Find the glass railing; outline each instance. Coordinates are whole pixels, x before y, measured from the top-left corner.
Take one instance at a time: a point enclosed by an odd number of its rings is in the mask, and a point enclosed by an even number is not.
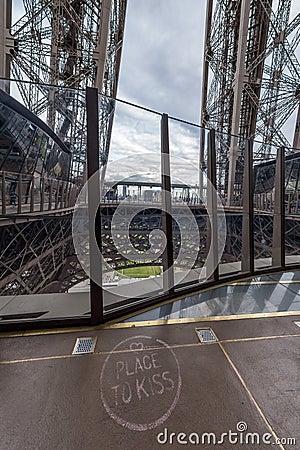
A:
[[[78,194],[84,182],[86,167],[86,142],[87,136],[85,91],[35,84],[19,81],[2,81],[0,93],[0,270],[0,320],[3,325],[16,321],[32,323],[38,321],[64,321],[74,317],[87,319],[90,315],[89,285],[84,281],[87,277],[76,256],[72,236],[72,215]]]
[[[294,158],[291,156],[286,156],[284,176],[285,176],[284,197],[284,208],[285,214],[284,229],[285,233],[284,237],[285,253],[285,262],[287,265],[300,264],[300,236],[299,232],[300,216],[300,158]]]
[[[299,155],[285,148],[280,155],[277,147],[269,146],[264,155],[261,151],[261,143],[204,129],[197,125],[128,103],[101,95],[93,88],[86,92],[45,86],[37,89],[43,99],[43,108],[26,108],[34,115],[29,115],[12,103],[1,117],[0,136],[0,203],[1,221],[9,228],[0,227],[2,251],[0,291],[2,295],[0,314],[4,324],[13,320],[30,321],[77,319],[84,323],[96,323],[159,301],[239,278],[272,270],[300,267],[300,244],[298,221],[300,216]],[[34,299],[25,306],[24,298]],[[14,93],[16,88],[10,83],[10,92]]]

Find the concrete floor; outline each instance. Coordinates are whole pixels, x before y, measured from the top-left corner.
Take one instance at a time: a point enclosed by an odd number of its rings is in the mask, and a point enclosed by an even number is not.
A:
[[[300,315],[285,317],[206,321],[167,325],[125,323],[107,328],[52,334],[28,335],[24,337],[10,337],[2,335],[0,341],[0,387],[1,393],[0,450],[58,449],[65,450],[95,450],[180,448],[261,449],[300,449],[299,406],[299,391],[300,371],[299,358],[300,328],[293,322],[300,321]],[[97,336],[94,353],[85,355],[71,355],[77,337]],[[195,329],[211,327],[219,341],[211,343],[200,343]],[[283,445],[272,445],[277,438],[282,439]]]

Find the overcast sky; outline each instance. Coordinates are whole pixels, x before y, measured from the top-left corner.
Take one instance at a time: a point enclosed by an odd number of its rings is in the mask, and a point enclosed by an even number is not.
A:
[[[128,0],[127,15],[118,94],[119,98],[127,99],[150,108],[198,123],[199,121],[204,28],[206,0]]]

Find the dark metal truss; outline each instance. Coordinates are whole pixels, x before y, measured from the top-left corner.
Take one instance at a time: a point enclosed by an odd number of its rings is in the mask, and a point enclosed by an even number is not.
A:
[[[72,239],[71,215],[60,217],[48,217],[30,222],[18,223],[0,227],[0,239],[1,243],[0,258],[0,271],[1,275],[0,288],[1,295],[13,295],[34,293],[65,292],[71,287],[87,278],[81,267],[75,254]],[[117,227],[119,237],[117,250],[111,235],[111,224],[113,215],[115,211],[115,207],[102,207],[101,212],[102,244],[102,254],[112,270],[120,270],[125,268],[146,265],[162,265],[161,256],[154,260],[130,262],[130,253],[128,253],[127,236],[125,229],[125,224],[120,221]],[[134,248],[142,253],[150,249],[149,236],[150,232],[162,228],[161,212],[153,207],[144,210],[135,216],[130,224],[129,233],[130,240]],[[241,262],[242,246],[242,233],[243,215],[236,213],[226,213],[227,227],[227,237],[221,263]],[[272,253],[273,218],[271,214],[256,214],[254,221],[255,251],[255,259],[270,258]],[[197,221],[200,237],[200,243],[186,240],[185,245],[191,250],[195,249],[199,252],[194,267],[202,267],[208,254],[207,229],[208,219],[204,208],[194,207],[191,209]],[[292,218],[286,217],[286,256],[300,255],[300,230],[298,218]],[[176,261],[182,243],[181,236],[178,226],[173,218],[173,238],[174,260]],[[180,270],[190,266],[189,251],[181,261]],[[189,220],[183,227],[189,230]],[[134,208],[130,208],[126,213],[131,214]],[[122,249],[126,254],[126,258],[122,253]]]
[[[108,21],[108,33],[104,48],[100,48],[105,26],[103,16],[105,1],[81,0],[23,0],[25,14],[10,29],[15,46],[11,51],[11,77],[20,80],[17,84],[24,103],[36,115],[46,117],[48,123],[62,139],[69,144],[73,154],[72,174],[75,179],[84,177],[86,155],[86,114],[84,90],[86,86],[95,86],[107,96],[115,97],[117,89],[126,10],[126,0],[112,0],[110,14]],[[112,109],[109,101],[103,101],[101,105],[100,124],[101,161],[106,163],[108,155],[107,135],[110,131],[110,125]],[[97,80],[97,74],[103,69],[103,79]],[[24,83],[25,79],[32,83]],[[46,85],[54,85],[54,89]]]
[[[29,294],[51,292],[62,292],[86,278],[83,274],[74,252],[71,230],[71,215],[61,217],[53,216],[28,222],[9,224],[11,225],[0,226],[0,271],[1,275],[0,286],[1,295],[8,295]]]
[[[275,3],[270,0],[207,0],[206,39],[205,46],[201,125],[218,131],[217,137],[219,144],[219,172],[228,173],[232,172],[230,185],[228,187],[228,176],[223,176],[224,184],[220,189],[228,193],[230,204],[235,188],[234,183],[238,183],[239,159],[244,150],[240,140],[246,138],[256,138],[263,143],[254,147],[254,157],[256,161],[274,157],[276,153],[276,146],[286,146],[291,153],[293,148],[300,148],[300,111],[299,107],[300,93],[300,65],[297,55],[300,39],[300,12],[294,18],[290,17],[292,0],[279,0]],[[294,137],[288,135],[286,125],[298,109]],[[235,139],[232,135],[240,136]]]

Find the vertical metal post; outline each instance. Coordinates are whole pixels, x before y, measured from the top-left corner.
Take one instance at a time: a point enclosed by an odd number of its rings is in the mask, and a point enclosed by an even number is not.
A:
[[[97,88],[101,91],[103,84],[106,62],[106,58],[107,54],[106,50],[107,46],[109,32],[110,20],[112,4],[112,0],[102,0],[101,5],[101,12],[100,23],[97,46],[94,52],[94,57],[96,64],[96,78],[94,84],[95,88]]]
[[[68,206],[71,207],[69,206],[74,206],[73,197],[74,199],[75,195],[74,186],[72,186],[70,187],[69,196],[69,202]]]
[[[297,115],[295,128],[293,142],[293,148],[295,148],[299,149],[300,147],[300,102],[299,102]]]
[[[63,181],[61,186],[60,195],[60,209],[63,209],[64,205],[64,200],[65,184],[67,184]]]
[[[203,174],[205,166],[205,139],[206,133],[205,135],[206,130],[202,127],[200,130],[200,144],[199,165],[199,180],[198,178],[199,185],[199,189],[198,193],[199,199],[203,202],[204,195],[203,182]]]
[[[3,78],[9,79],[10,77],[11,54],[10,53],[14,48],[14,39],[11,34],[10,31],[12,23],[12,0],[2,0],[0,3],[0,77]],[[8,93],[9,93],[9,82],[6,82],[6,80],[0,80],[0,88]]]
[[[173,243],[172,220],[171,182],[170,167],[169,142],[168,115],[163,113],[161,120],[161,170],[162,192],[162,229],[166,237],[166,246],[162,255],[163,275],[163,290],[167,293],[172,293],[174,290]]]
[[[97,253],[92,249],[95,244],[94,235],[101,252],[101,233],[100,196],[100,178],[99,181],[98,192],[92,192],[89,185],[88,192],[89,226],[90,240],[90,271],[91,275],[90,286],[91,316],[91,323],[95,324],[103,321],[103,293],[102,282],[99,286],[94,280],[95,278],[102,281],[102,266]],[[87,172],[88,178],[92,177],[95,173],[99,172],[99,122],[98,99],[98,89],[88,87],[86,91],[87,119]],[[92,219],[94,210],[97,210],[95,222]]]
[[[66,206],[66,201],[68,189],[68,183],[67,180],[64,186],[63,199],[63,208],[67,207]]]
[[[72,186],[72,185],[69,181],[68,197],[67,202],[67,206],[70,207],[71,203]]]
[[[43,211],[44,207],[44,200],[45,184],[45,180],[43,176],[40,180],[41,191],[40,194],[40,211]]]
[[[60,184],[61,186],[60,180],[57,180],[56,187],[55,203],[55,210],[59,209],[58,208],[59,198]]]
[[[51,210],[52,206],[52,198],[53,184],[53,180],[51,177],[50,182],[49,191],[49,195],[48,210]],[[49,179],[48,180],[49,182]]]
[[[207,210],[208,214],[207,221],[208,219],[207,230],[207,248],[209,251],[210,255],[207,259],[206,267],[207,273],[211,274],[207,279],[217,281],[219,278],[218,255],[218,229],[217,206],[216,176],[216,158],[215,135],[215,130],[211,129],[209,133],[208,138],[208,172],[207,195]]]
[[[238,157],[240,153],[237,136],[239,132],[240,117],[241,113],[242,95],[245,83],[245,74],[246,72],[245,61],[247,50],[248,28],[251,0],[241,0],[241,7],[239,27],[239,34],[237,54],[236,72],[234,77],[233,86],[234,96],[232,113],[231,142],[228,156],[229,162],[228,185],[227,199],[228,205],[232,205],[234,202],[234,189],[236,174],[236,166]]]
[[[199,166],[199,196],[202,201],[204,193],[203,190],[203,171],[205,163],[204,159],[205,139],[205,127],[208,119],[207,106],[208,78],[209,80],[209,58],[211,55],[210,37],[211,31],[211,26],[213,14],[213,0],[207,0],[206,5],[206,14],[205,37],[204,47],[203,62],[202,82],[201,121],[201,126],[203,127],[200,131],[200,143]]]
[[[285,264],[285,149],[282,147],[277,150],[276,168],[275,175],[275,194],[274,209],[273,228],[272,251],[272,266],[284,268]]]
[[[6,213],[6,189],[5,176],[5,172],[2,172],[2,214],[5,215]]]
[[[69,184],[70,183],[66,182],[66,186],[64,196],[64,208],[68,207],[67,206],[68,192],[69,188]]]
[[[17,213],[19,214],[21,213],[22,205],[22,174],[19,174],[18,181],[18,185],[17,189],[18,195],[17,209]]]
[[[34,175],[32,175],[30,190],[30,211],[31,213],[34,212]]]
[[[253,273],[254,271],[254,205],[253,201],[254,187],[253,160],[253,142],[247,139],[246,141],[244,153],[244,163],[243,186],[243,210],[242,233],[242,253],[241,268],[242,272]]]

